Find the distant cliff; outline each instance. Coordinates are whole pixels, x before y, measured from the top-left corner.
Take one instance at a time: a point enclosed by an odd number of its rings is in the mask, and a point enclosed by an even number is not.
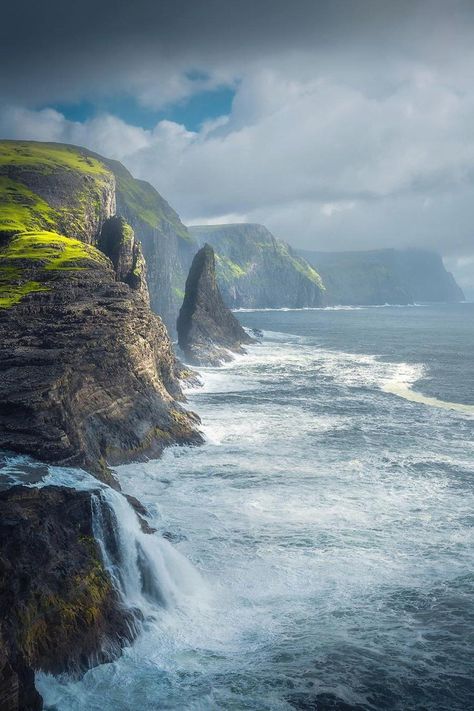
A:
[[[194,257],[186,283],[184,299],[177,322],[178,342],[186,357],[192,363],[198,365],[218,365],[224,361],[232,360],[229,351],[243,353],[242,344],[253,342],[230,310],[224,304],[216,281],[215,256],[212,248],[206,243]]]
[[[298,250],[298,253],[317,269],[326,287],[325,304],[357,305],[406,304],[417,302],[458,302],[464,299],[463,292],[457,284],[452,274],[447,271],[440,256],[428,250],[414,249],[399,250],[391,249],[384,250],[335,252],[317,252]]]
[[[229,225],[203,226],[190,227],[189,231],[199,244],[208,243],[215,249],[217,281],[225,303],[232,308],[271,308],[317,306],[322,303],[324,296],[324,288],[318,272],[298,255],[284,242],[275,238],[264,226],[256,224],[231,224]]]

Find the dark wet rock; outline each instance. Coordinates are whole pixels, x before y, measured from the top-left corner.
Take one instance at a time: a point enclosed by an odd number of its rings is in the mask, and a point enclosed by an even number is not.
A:
[[[29,488],[19,486],[0,493],[0,708],[4,711],[36,711],[42,708],[41,698],[34,688],[34,671],[79,673],[94,664],[112,660],[135,637],[137,616],[123,606],[102,562],[99,548],[93,536],[92,501],[93,492],[81,491],[60,487]]]
[[[176,532],[169,531],[165,531],[162,533],[162,537],[172,543],[177,543],[188,540],[186,535]]]
[[[146,519],[149,515],[147,508],[135,497],[129,494],[124,494],[127,500],[134,510],[136,514],[140,524],[141,528],[144,533],[151,534],[155,533],[158,529],[151,527]]]
[[[184,300],[177,320],[178,342],[188,361],[197,365],[218,365],[224,361],[231,360],[232,356],[229,352],[244,353],[243,344],[251,343],[253,339],[248,335],[231,312],[224,304],[216,280],[214,250],[206,243],[194,257],[186,283]]]

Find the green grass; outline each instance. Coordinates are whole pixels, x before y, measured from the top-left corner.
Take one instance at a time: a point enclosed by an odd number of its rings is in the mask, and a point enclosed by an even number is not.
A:
[[[220,276],[225,282],[232,282],[236,279],[238,279],[246,275],[247,271],[240,265],[225,256],[215,253],[216,261],[216,266]]]
[[[0,141],[0,168],[12,165],[35,169],[47,174],[59,169],[65,169],[77,171],[96,177],[105,176],[110,172],[100,161],[81,152],[82,149],[61,144],[33,142],[27,141],[6,141]]]
[[[0,233],[8,234],[36,230],[47,230],[64,233],[90,242],[90,237],[87,230],[92,220],[100,218],[101,200],[105,188],[113,184],[113,175],[105,165],[79,148],[58,144],[30,142],[26,141],[0,141]],[[54,208],[43,199],[33,192],[37,184],[41,184],[42,176],[46,187],[52,176],[52,184],[60,196],[60,205]],[[71,181],[71,192],[59,189],[63,180],[68,185],[64,172],[76,175],[81,179]],[[6,174],[11,168],[15,169],[15,173]]]
[[[180,302],[184,300],[185,293],[184,290],[178,287],[174,287],[172,290],[175,297]]]
[[[319,273],[303,260],[297,257],[294,257],[289,254],[288,257],[291,262],[293,267],[316,285],[320,290],[325,291],[326,289]]]
[[[6,272],[0,267],[0,309],[5,309],[10,308],[20,302],[26,296],[32,293],[38,292],[49,291],[50,288],[35,281],[29,281],[22,283],[16,283],[12,277],[12,273]]]
[[[48,205],[45,201],[22,184],[0,175],[0,232],[14,233],[54,227],[60,214]]]
[[[22,259],[40,261],[44,263],[44,268],[48,270],[67,270],[83,268],[79,263],[85,260],[95,262],[105,266],[109,266],[109,261],[105,255],[94,247],[75,239],[63,236],[53,232],[43,231],[32,231],[15,235],[4,249],[0,251],[0,259],[9,261]]]
[[[133,242],[134,238],[134,231],[132,227],[124,220],[122,222],[122,242],[124,243],[128,243]]]

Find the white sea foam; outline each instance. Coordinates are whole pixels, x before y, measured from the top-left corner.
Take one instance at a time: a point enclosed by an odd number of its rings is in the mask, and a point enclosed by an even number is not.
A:
[[[188,595],[170,594],[170,602],[118,662],[91,670],[80,682],[61,682],[40,676],[47,703],[61,711],[128,711],[132,708],[164,708],[174,711],[289,711],[291,693],[302,695],[315,708],[314,693],[334,694],[348,704],[383,709],[399,698],[402,710],[436,709],[441,693],[449,699],[438,708],[457,708],[448,697],[454,686],[438,684],[440,675],[470,684],[469,640],[461,621],[473,611],[469,572],[474,564],[473,492],[469,482],[474,475],[474,441],[469,418],[453,418],[440,410],[437,417],[421,416],[426,411],[393,397],[393,383],[412,389],[427,374],[421,364],[388,362],[380,357],[321,348],[306,338],[268,332],[262,344],[250,346],[248,355],[218,369],[203,370],[204,387],[191,393],[189,405],[201,415],[208,440],[201,448],[169,448],[160,461],[128,465],[118,469],[122,487],[138,496],[149,508],[154,526],[175,536],[177,550],[193,564],[211,591],[208,605],[199,580],[187,587]]]

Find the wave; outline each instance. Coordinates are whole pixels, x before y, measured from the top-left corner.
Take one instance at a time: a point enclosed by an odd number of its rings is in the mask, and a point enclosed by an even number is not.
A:
[[[277,308],[263,307],[245,308],[243,307],[231,309],[234,313],[272,312],[296,312],[319,311],[355,311],[368,309],[399,308],[409,308],[425,306],[429,304],[420,304],[416,303],[410,304],[392,304],[387,303],[383,304],[361,305],[337,305],[314,307],[281,307]]]
[[[474,405],[467,404],[442,400],[435,397],[426,395],[413,389],[410,385],[401,381],[392,380],[386,383],[382,389],[386,392],[392,394],[409,401],[425,405],[442,409],[455,411],[467,415],[474,416]]]
[[[225,364],[223,369],[208,368],[201,373],[203,377],[202,393],[251,391],[260,389],[262,376],[267,379],[287,377],[294,383],[306,379],[307,373],[318,372],[319,376],[347,387],[390,394],[414,403],[445,410],[450,410],[469,417],[474,416],[474,405],[444,400],[423,393],[416,389],[416,383],[427,376],[426,367],[421,363],[396,362],[384,360],[379,355],[359,354],[319,347],[303,336],[264,330],[264,342],[248,347],[247,354]]]

